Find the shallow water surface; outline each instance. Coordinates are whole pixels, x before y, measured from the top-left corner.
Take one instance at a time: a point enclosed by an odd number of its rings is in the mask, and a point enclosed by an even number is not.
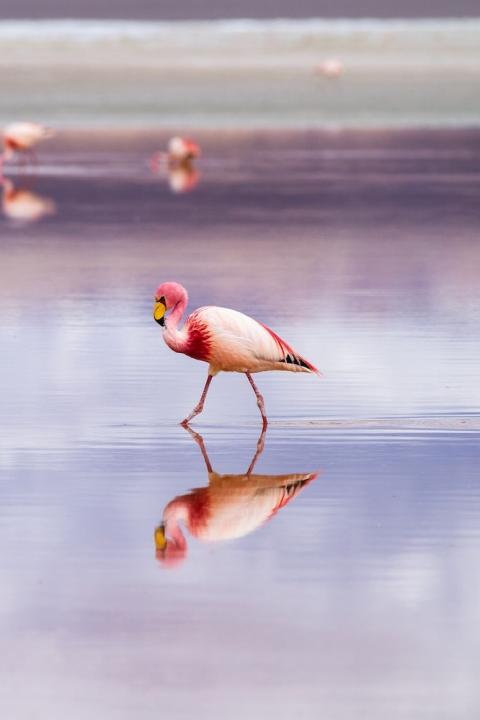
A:
[[[0,707],[5,718],[154,718],[161,714],[176,718],[333,718],[477,718],[478,712],[480,504],[478,482],[480,420],[478,191],[480,160],[476,133],[206,135],[196,186],[186,193],[172,193],[167,178],[151,176],[146,158],[164,136],[101,138],[87,148],[84,138],[66,137],[56,150],[46,147],[36,174],[23,175],[11,167],[0,223],[0,358],[2,381],[0,483],[0,630],[2,637]],[[263,437],[254,397],[244,377],[225,375],[214,379],[205,410],[191,434],[177,424],[197,402],[207,371],[203,364],[168,351],[151,316],[153,290],[164,279],[177,279],[189,289],[191,308],[210,303],[235,307],[270,325],[324,372],[323,378],[284,373],[258,375],[271,423]],[[181,534],[164,549],[161,526],[165,508],[180,522]]]

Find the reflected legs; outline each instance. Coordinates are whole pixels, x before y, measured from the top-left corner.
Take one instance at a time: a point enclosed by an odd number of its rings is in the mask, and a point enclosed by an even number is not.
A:
[[[185,422],[182,424],[196,442],[200,449],[206,465],[208,473],[212,473],[213,471],[204,442],[203,437],[195,431]],[[256,450],[252,460],[247,470],[245,475],[248,476],[253,472],[255,464],[262,453],[264,449],[266,430],[266,426],[263,426],[259,437],[257,441]]]

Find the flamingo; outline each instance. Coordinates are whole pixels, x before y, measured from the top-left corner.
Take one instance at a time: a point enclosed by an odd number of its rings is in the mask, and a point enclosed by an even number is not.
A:
[[[252,532],[269,520],[292,500],[311,482],[318,476],[318,472],[271,475],[253,474],[255,464],[264,447],[265,427],[261,432],[254,457],[246,473],[237,475],[219,474],[213,470],[201,435],[187,428],[201,450],[208,473],[208,486],[195,489],[184,495],[177,496],[168,503],[164,509],[161,522],[154,532],[154,539],[157,559],[166,566],[173,567],[185,559],[188,548],[186,540],[178,522],[183,522],[190,534],[203,542],[214,542],[230,540],[242,537]]]
[[[190,162],[199,157],[201,151],[199,146],[196,142],[189,138],[177,136],[171,138],[168,144],[168,156],[171,162],[178,163]]]
[[[8,125],[4,128],[3,137],[4,150],[0,162],[0,169],[4,162],[13,156],[15,152],[27,153],[34,155],[33,147],[43,140],[54,136],[54,131],[39,124],[30,122],[16,122]]]
[[[4,179],[0,182],[3,187],[2,200],[2,210],[5,216],[12,220],[26,223],[31,222],[35,222],[46,216],[55,214],[56,210],[56,206],[53,200],[41,196],[25,188],[15,187],[11,180]]]
[[[155,321],[162,326],[164,341],[172,350],[209,363],[207,379],[199,401],[191,413],[181,423],[186,426],[193,418],[202,412],[211,381],[220,371],[244,373],[253,389],[262,418],[263,426],[267,426],[264,401],[252,377],[252,373],[273,370],[314,373],[320,375],[319,371],[272,330],[256,320],[238,311],[223,307],[209,306],[198,309],[188,316],[182,329],[177,328],[188,302],[188,295],[186,289],[176,282],[165,282],[158,287],[155,293],[155,300],[153,314]],[[170,311],[169,317],[164,316]]]
[[[169,168],[181,166],[191,167],[192,162],[201,154],[200,146],[192,139],[179,136],[174,136],[169,140],[166,153],[161,151],[154,154],[151,159],[151,166],[153,171],[158,171],[162,163],[166,163]]]
[[[328,78],[333,79],[338,78],[343,72],[343,63],[337,58],[328,58],[316,67],[316,71],[321,74]]]

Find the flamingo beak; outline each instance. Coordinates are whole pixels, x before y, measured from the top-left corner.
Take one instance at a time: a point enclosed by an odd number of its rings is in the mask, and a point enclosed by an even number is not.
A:
[[[162,326],[166,325],[165,324],[164,316],[166,311],[166,305],[163,297],[159,300],[155,300],[153,312],[153,316],[155,321]]]
[[[165,526],[162,522],[155,530],[154,534],[154,538],[155,546],[157,552],[161,552],[165,550],[167,545],[167,540],[165,534]]]

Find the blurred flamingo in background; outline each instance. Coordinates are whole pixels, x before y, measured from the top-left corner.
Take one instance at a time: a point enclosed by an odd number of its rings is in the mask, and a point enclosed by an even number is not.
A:
[[[337,58],[327,58],[315,68],[316,73],[328,78],[333,79],[337,78],[341,76],[343,72],[343,63]]]
[[[237,475],[220,475],[213,470],[201,436],[188,428],[192,436],[200,447],[207,469],[209,482],[208,486],[195,489],[185,495],[177,496],[167,504],[163,512],[162,521],[155,531],[154,536],[157,559],[169,568],[177,565],[185,559],[188,549],[186,540],[179,524],[183,522],[189,533],[203,542],[213,542],[230,540],[242,537],[252,532],[269,520],[292,500],[311,482],[317,477],[318,472],[271,475],[252,474],[255,464],[264,447],[265,428],[262,430],[254,457],[246,473]]]
[[[207,380],[199,402],[182,424],[186,424],[202,411],[211,381],[220,371],[245,373],[255,393],[264,428],[267,424],[263,398],[250,374],[270,370],[313,373],[320,375],[318,370],[268,327],[250,317],[232,309],[213,306],[203,307],[193,312],[186,320],[182,329],[177,328],[188,302],[188,294],[184,287],[175,282],[165,282],[156,289],[153,315],[156,322],[163,326],[163,336],[166,343],[172,350],[209,363]],[[164,315],[171,310],[167,319]]]
[[[200,147],[196,142],[191,139],[178,136],[174,136],[169,140],[166,152],[162,151],[155,153],[151,158],[151,164],[152,170],[157,171],[161,168],[162,164],[170,167],[190,164],[201,155]]]
[[[55,214],[56,210],[56,206],[53,200],[41,196],[25,188],[15,187],[11,180],[7,179],[2,179],[1,183],[3,187],[2,200],[2,209],[3,213],[8,219],[21,222],[35,222],[46,216]]]
[[[169,140],[167,152],[158,152],[153,155],[150,160],[150,165],[153,172],[158,174],[162,173],[167,175],[170,188],[176,194],[192,191],[197,185],[199,180],[199,174],[194,165],[194,161],[201,153],[199,145],[192,139],[176,136]]]
[[[168,157],[171,163],[180,163],[191,162],[199,157],[201,152],[200,147],[196,142],[189,138],[177,136],[171,138],[168,144]]]
[[[30,157],[35,158],[34,147],[43,140],[50,138],[54,136],[54,131],[37,123],[25,122],[16,122],[8,125],[4,128],[3,135],[3,141],[4,149],[0,161],[0,169],[4,162],[11,158],[16,153],[21,153],[30,155]]]

